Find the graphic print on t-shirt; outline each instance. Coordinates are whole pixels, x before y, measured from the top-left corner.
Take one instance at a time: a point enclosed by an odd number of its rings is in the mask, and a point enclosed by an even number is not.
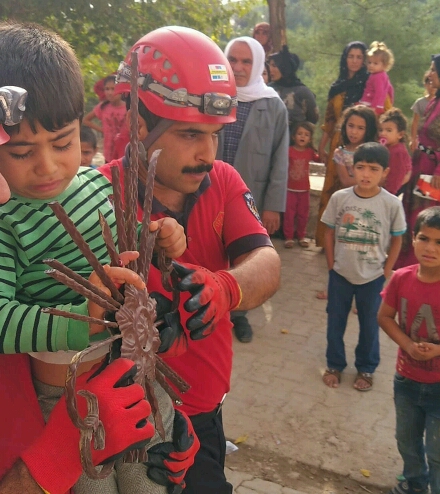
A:
[[[381,223],[374,212],[368,209],[360,208],[355,206],[353,207],[346,207],[339,213],[340,223],[337,239],[341,246],[345,249],[357,251],[359,255],[359,261],[365,261],[373,263],[378,261],[378,255],[377,248],[379,244]]]

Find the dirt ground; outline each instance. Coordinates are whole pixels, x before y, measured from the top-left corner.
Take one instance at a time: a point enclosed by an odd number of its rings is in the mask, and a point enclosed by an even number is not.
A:
[[[294,461],[281,455],[271,452],[256,449],[245,444],[239,444],[239,450],[226,456],[226,466],[231,469],[255,475],[264,480],[275,482],[284,486],[303,491],[309,494],[385,494],[390,489],[383,489],[370,485],[364,485],[346,476],[343,476]]]

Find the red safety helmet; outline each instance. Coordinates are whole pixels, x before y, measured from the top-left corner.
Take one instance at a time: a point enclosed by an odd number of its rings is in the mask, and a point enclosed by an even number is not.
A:
[[[115,89],[119,93],[130,93],[130,54],[134,51],[138,52],[139,88],[139,98],[152,113],[165,119],[187,122],[225,124],[235,121],[237,103],[235,79],[229,63],[220,48],[207,36],[193,29],[176,26],[170,26],[157,29],[142,37],[131,49],[124,61],[119,66]]]

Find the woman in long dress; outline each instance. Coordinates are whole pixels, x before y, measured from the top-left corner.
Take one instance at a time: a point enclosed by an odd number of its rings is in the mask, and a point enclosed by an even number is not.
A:
[[[412,162],[413,168],[411,178],[407,185],[403,199],[407,223],[407,230],[400,255],[395,265],[395,269],[417,263],[412,246],[412,233],[416,218],[419,212],[431,206],[439,206],[440,202],[414,194],[414,189],[421,175],[433,176],[430,183],[433,189],[440,189],[440,54],[433,55],[429,76],[432,86],[437,88],[436,96],[429,102],[425,112],[423,124],[418,133],[418,147],[414,152]]]
[[[318,220],[315,238],[316,246],[324,247],[324,237],[325,225],[319,221],[332,194],[342,188],[333,158],[334,151],[340,144],[340,117],[345,109],[359,102],[363,92],[368,75],[365,63],[367,47],[363,42],[354,41],[346,45],[340,59],[340,67],[338,79],[332,84],[329,91],[327,107],[322,128],[323,132],[318,150],[321,161],[326,164],[326,174],[320,200]],[[326,150],[326,146],[330,142],[328,154]]]

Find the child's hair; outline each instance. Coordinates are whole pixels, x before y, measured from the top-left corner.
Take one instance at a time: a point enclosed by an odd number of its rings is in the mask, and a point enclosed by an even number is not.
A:
[[[387,47],[384,42],[373,41],[371,44],[367,53],[369,57],[373,56],[378,57],[383,64],[385,71],[389,71],[392,67],[394,63],[394,56],[391,50]]]
[[[399,142],[404,142],[406,139],[407,123],[407,119],[399,108],[391,108],[379,117],[379,123],[382,124],[388,122],[395,122],[398,132],[403,132],[405,133]]]
[[[84,92],[83,79],[78,61],[71,47],[58,35],[35,24],[23,24],[12,22],[0,23],[0,86],[12,85],[21,87],[27,90],[28,95],[24,116],[35,133],[37,121],[46,131],[55,131],[76,120],[82,118],[84,111]],[[5,128],[6,132],[10,133],[19,131],[19,125]]]
[[[350,107],[345,110],[342,115],[341,133],[342,141],[344,145],[348,145],[350,142],[348,138],[346,130],[346,126],[347,122],[351,116],[357,116],[365,120],[366,127],[364,141],[365,142],[375,141],[377,137],[377,122],[376,115],[373,109],[367,106],[363,105],[355,105],[357,106]]]
[[[360,161],[363,161],[367,163],[376,163],[383,167],[383,169],[387,169],[389,162],[389,152],[387,148],[381,144],[374,142],[366,142],[368,143],[361,144],[356,150],[353,157],[353,163],[355,164]]]
[[[103,86],[104,86],[109,82],[117,83],[116,82],[116,76],[115,74],[111,74],[107,76],[106,76],[103,81]]]
[[[91,145],[93,149],[97,150],[97,138],[95,132],[90,128],[83,125],[80,128],[80,142],[83,143],[83,142],[87,143]]]
[[[111,74],[107,76],[106,76],[103,81],[103,88],[109,82],[117,83],[116,82],[116,76],[115,74]],[[106,99],[104,99],[101,103],[100,105],[101,109],[102,109],[108,105],[109,103],[110,105],[110,101]]]
[[[431,228],[435,228],[440,230],[440,206],[434,206],[423,210],[418,215],[414,227],[414,237],[418,234],[421,228],[425,226]]]
[[[308,121],[305,121],[301,122],[295,123],[292,129],[290,141],[290,145],[296,144],[294,139],[296,133],[299,128],[303,128],[309,132],[310,132],[310,141],[307,146],[314,149],[313,139],[315,127],[315,125]]]

